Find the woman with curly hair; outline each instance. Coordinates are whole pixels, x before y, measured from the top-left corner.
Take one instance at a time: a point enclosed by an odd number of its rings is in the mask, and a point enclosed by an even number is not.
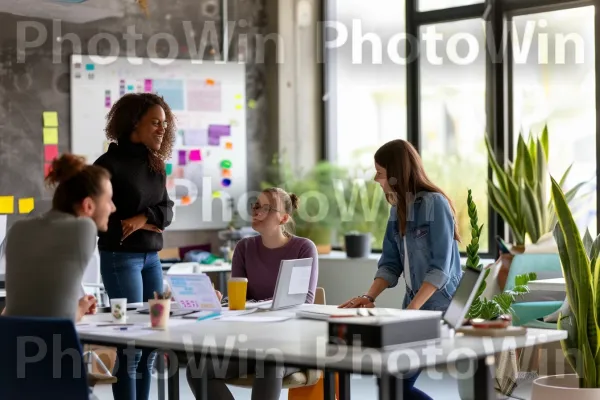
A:
[[[116,212],[111,215],[107,231],[99,233],[98,249],[99,247],[102,279],[109,298],[127,298],[128,303],[144,302],[154,297],[154,292],[163,290],[162,268],[158,254],[163,245],[162,231],[172,222],[174,204],[169,198],[166,187],[165,161],[170,157],[174,140],[174,117],[169,107],[161,97],[148,93],[123,95],[114,105],[107,115],[106,136],[112,142],[106,153],[96,160],[95,164],[106,168],[110,173]],[[119,381],[113,385],[114,400],[144,400],[149,398],[152,366],[155,356],[148,350],[132,352],[117,349],[118,360],[115,375]],[[136,372],[141,378],[136,381]]]

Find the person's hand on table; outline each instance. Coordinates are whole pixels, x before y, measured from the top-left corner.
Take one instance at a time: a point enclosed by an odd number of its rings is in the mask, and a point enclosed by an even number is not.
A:
[[[221,292],[217,290],[215,290],[215,292],[217,296],[219,301],[221,302],[223,298],[223,296]]]
[[[122,229],[122,233],[123,235],[121,240],[123,240],[136,231],[143,228],[147,221],[147,217],[142,214],[135,216],[121,221]]]
[[[338,308],[374,308],[376,304],[366,297],[359,296],[353,298],[338,306]]]
[[[79,300],[78,307],[78,312],[77,321],[81,320],[85,314],[95,314],[97,309],[97,302],[96,298],[92,295],[85,295]]]

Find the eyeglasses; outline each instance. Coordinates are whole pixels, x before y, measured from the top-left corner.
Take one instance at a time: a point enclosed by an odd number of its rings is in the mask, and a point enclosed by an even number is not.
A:
[[[261,205],[261,204],[257,202],[255,203],[251,203],[250,206],[252,211],[255,212],[264,213],[262,214],[272,211],[280,212],[279,210],[267,204]]]

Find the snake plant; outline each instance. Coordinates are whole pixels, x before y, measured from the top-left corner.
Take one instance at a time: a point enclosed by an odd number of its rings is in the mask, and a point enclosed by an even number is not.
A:
[[[545,234],[551,231],[556,222],[556,214],[552,203],[548,195],[548,161],[549,147],[547,126],[545,126],[539,138],[535,139],[530,135],[527,143],[521,133],[518,138],[516,156],[513,164],[509,162],[505,164],[503,160],[497,160],[487,135],[485,139],[488,155],[488,160],[493,172],[493,178],[488,180],[488,194],[490,205],[502,218],[509,226],[513,235],[515,245],[521,246],[525,244],[527,235],[534,245]],[[565,194],[567,202],[571,201],[585,182],[581,182],[576,185]],[[562,188],[572,167],[572,164],[564,173],[559,182]]]
[[[580,388],[600,388],[600,342],[599,338],[600,328],[599,322],[600,316],[600,235],[593,242],[588,230],[582,239],[571,212],[568,206],[567,198],[560,186],[555,180],[551,178],[552,186],[551,190],[552,200],[557,213],[558,222],[555,227],[553,233],[557,243],[563,272],[566,282],[567,301],[569,306],[566,312],[559,316],[557,328],[568,332],[568,338],[562,341],[561,345],[565,356],[573,369],[578,375]]]
[[[488,320],[494,319],[503,314],[513,313],[512,305],[516,300],[518,296],[529,292],[527,285],[528,281],[536,279],[536,273],[531,273],[515,276],[515,285],[512,289],[496,295],[491,299],[487,299],[482,296],[486,288],[486,281],[492,269],[488,268],[484,272],[484,277],[467,315],[468,319],[480,318]],[[479,240],[483,226],[478,226],[478,218],[476,205],[473,200],[471,190],[468,190],[467,202],[471,228],[471,241],[467,246],[467,257],[466,268],[482,271],[484,267],[480,264],[479,251]]]

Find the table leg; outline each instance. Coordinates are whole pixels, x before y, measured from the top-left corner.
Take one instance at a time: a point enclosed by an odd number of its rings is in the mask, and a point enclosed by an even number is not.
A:
[[[156,351],[156,363],[158,390],[158,400],[165,400],[165,373],[166,369],[165,364],[165,353],[160,351]]]
[[[199,376],[196,374],[193,375],[194,377],[193,381],[195,386],[194,387],[195,396],[196,400],[209,400],[208,395],[208,387],[207,385],[208,381],[206,369],[203,365],[199,372]]]
[[[461,364],[460,373],[466,373],[463,371],[472,371],[471,376],[467,377],[464,381],[459,383],[464,389],[460,397],[464,400],[496,400],[496,395],[494,385],[494,356],[488,356],[474,360],[468,360],[457,362],[457,366]]]
[[[324,370],[324,386],[323,384],[324,391],[324,400],[336,400],[336,385],[335,372],[330,370]]]
[[[179,371],[179,363],[176,357],[172,359],[171,354],[168,358],[169,365],[168,372],[168,400],[179,400],[180,396],[179,391],[180,384]]]
[[[351,398],[350,378],[350,374],[346,373],[340,373],[342,372],[338,373],[339,385],[339,395],[341,397],[337,400],[350,400]]]
[[[378,378],[378,384],[379,400],[403,400],[403,380],[392,375],[385,374]]]

